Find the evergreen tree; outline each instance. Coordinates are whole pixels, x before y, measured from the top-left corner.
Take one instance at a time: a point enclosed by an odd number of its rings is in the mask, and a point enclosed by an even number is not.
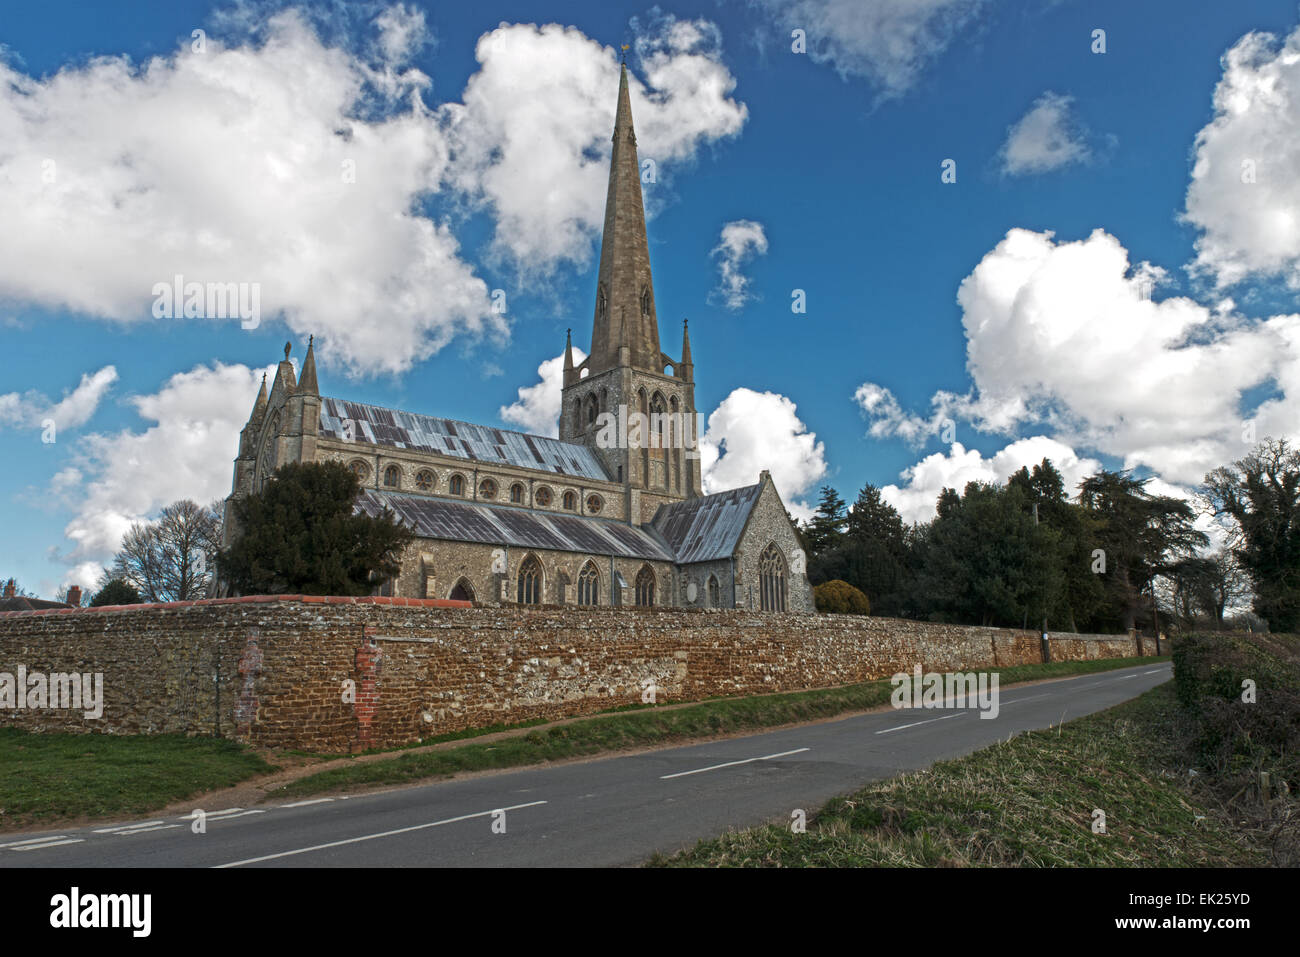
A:
[[[114,605],[124,605],[141,603],[141,597],[136,588],[126,581],[120,578],[107,578],[102,584],[90,603],[90,607],[100,607]]]
[[[844,580],[866,594],[876,615],[901,616],[908,608],[908,531],[896,509],[884,501],[879,488],[869,483],[863,487],[848,514],[842,550],[844,554]]]
[[[355,475],[341,463],[294,463],[281,467],[259,493],[234,499],[234,513],[240,533],[235,542],[218,557],[219,572],[237,594],[265,594],[369,595],[377,583],[397,576],[401,555],[414,536],[388,511],[377,517],[355,513],[353,508],[359,488]]]
[[[845,504],[833,488],[828,486],[821,489],[818,507],[810,521],[800,529],[808,556],[808,577],[813,586],[842,576],[843,556],[841,551],[846,523]]]

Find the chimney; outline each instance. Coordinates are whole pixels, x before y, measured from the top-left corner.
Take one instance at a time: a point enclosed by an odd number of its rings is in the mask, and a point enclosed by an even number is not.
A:
[[[16,590],[16,583],[14,578],[10,578],[5,584],[4,588],[3,597],[7,599],[14,598]]]
[[[75,609],[81,606],[82,593],[79,585],[73,585],[69,587],[66,598],[66,603]]]

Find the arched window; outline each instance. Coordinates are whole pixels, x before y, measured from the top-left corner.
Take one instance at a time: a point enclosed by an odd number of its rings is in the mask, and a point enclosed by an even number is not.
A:
[[[603,502],[599,495],[590,495],[586,501],[587,511],[591,514],[598,514],[603,506]]]
[[[570,580],[566,572],[561,570],[556,573],[555,579],[556,599],[559,604],[567,603]]]
[[[395,465],[390,465],[385,469],[384,476],[384,483],[385,487],[396,488],[400,486],[400,469]]]
[[[478,490],[478,498],[491,500],[495,498],[497,494],[497,486],[494,480],[485,477],[480,483]]]
[[[541,564],[535,556],[528,556],[520,567],[518,582],[518,604],[540,604],[542,599],[543,574]]]
[[[720,586],[716,576],[710,575],[707,586],[709,607],[716,608],[721,606],[720,591]]]
[[[425,469],[418,472],[415,478],[416,487],[422,491],[430,491],[433,487],[435,483],[435,476],[432,470]]]
[[[646,317],[650,316],[651,298],[650,291],[648,286],[643,286],[641,291],[640,302],[641,314]]]
[[[599,604],[599,590],[600,580],[599,573],[593,562],[587,561],[579,573],[578,582],[578,605],[594,606]]]
[[[471,601],[475,600],[473,587],[467,578],[462,577],[458,580],[448,596],[450,599]]]
[[[595,394],[588,396],[587,403],[587,423],[594,424],[597,418],[598,412],[598,404]]]
[[[456,474],[451,477],[449,484],[450,494],[460,496],[464,495],[465,487],[465,479],[461,474]]]
[[[635,602],[637,606],[649,607],[654,605],[655,597],[655,576],[649,566],[643,566],[637,575],[635,583]]]
[[[785,559],[776,545],[772,542],[762,553],[759,560],[759,571],[761,606],[762,611],[785,612],[787,604],[787,576]]]
[[[575,493],[571,491],[566,491],[562,497],[563,508],[567,510],[574,510],[576,507],[577,498]]]
[[[541,487],[535,490],[534,497],[535,504],[541,507],[550,507],[552,500],[552,491],[547,487]]]
[[[511,502],[515,504],[522,504],[524,500],[524,487],[520,483],[516,483],[511,486],[510,497]]]

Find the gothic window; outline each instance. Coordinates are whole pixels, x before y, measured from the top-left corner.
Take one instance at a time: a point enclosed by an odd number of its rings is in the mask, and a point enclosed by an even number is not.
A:
[[[541,604],[543,578],[541,564],[535,556],[529,556],[520,567],[518,582],[518,604]]]
[[[552,501],[552,491],[547,487],[537,488],[534,494],[534,499],[536,504],[541,507],[549,507]]]
[[[522,504],[524,500],[524,487],[520,483],[516,483],[511,486],[510,495],[510,499],[513,504]]]
[[[575,509],[577,501],[575,492],[570,491],[566,491],[562,497],[563,508],[571,511]]]
[[[599,586],[600,582],[599,573],[594,564],[589,561],[584,564],[578,578],[578,605],[594,606],[599,604]]]
[[[480,483],[478,491],[479,498],[491,500],[495,498],[497,494],[497,486],[494,480],[485,477]]]
[[[357,478],[359,483],[364,484],[368,476],[368,467],[366,463],[360,460],[355,460],[349,463],[349,468]]]
[[[451,477],[449,484],[450,494],[460,496],[464,495],[465,487],[465,480],[463,476],[456,474]]]
[[[462,577],[457,582],[451,591],[448,597],[454,600],[459,600],[474,601],[474,591],[472,586],[468,579]]]
[[[598,410],[598,405],[595,395],[590,395],[587,400],[587,420],[589,424],[594,424],[597,418]]]
[[[720,607],[721,603],[720,594],[720,586],[716,576],[710,575],[708,582],[708,597],[709,607],[716,608]]]
[[[396,488],[400,486],[400,469],[395,465],[390,465],[385,469],[384,476],[384,483],[385,487]]]
[[[587,500],[586,504],[588,512],[592,514],[598,514],[603,506],[602,499],[597,495],[590,495]]]
[[[430,491],[435,483],[435,478],[434,474],[431,470],[425,469],[418,472],[415,479],[416,487],[422,491]]]
[[[603,320],[607,318],[608,310],[608,300],[606,290],[603,283],[598,285],[598,290],[597,313],[598,319]]]
[[[650,308],[651,300],[649,286],[643,286],[641,291],[640,304],[642,316],[647,317],[650,315]]]
[[[573,426],[576,431],[581,431],[582,426],[581,411],[581,400],[575,398],[573,408]]]
[[[787,576],[785,559],[773,542],[762,553],[759,560],[759,572],[761,607],[762,611],[771,611],[782,612],[787,610]]]
[[[654,606],[655,596],[655,576],[649,566],[643,566],[637,575],[635,583],[635,605],[645,607]]]

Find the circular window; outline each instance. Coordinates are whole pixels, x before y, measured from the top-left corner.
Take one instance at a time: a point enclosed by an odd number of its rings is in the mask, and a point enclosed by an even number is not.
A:
[[[479,497],[483,499],[494,499],[497,494],[497,487],[495,482],[490,479],[485,479],[480,482],[478,491]]]
[[[586,501],[587,511],[593,514],[599,513],[602,507],[603,503],[600,497],[596,495],[590,495]]]
[[[426,469],[418,472],[415,479],[416,487],[423,491],[427,491],[431,490],[434,484],[434,473],[430,470]]]
[[[364,482],[368,476],[368,467],[365,462],[358,460],[353,460],[348,467],[360,482]]]
[[[552,499],[552,493],[550,489],[546,487],[542,487],[535,490],[534,498],[537,505],[544,507],[550,506]]]

